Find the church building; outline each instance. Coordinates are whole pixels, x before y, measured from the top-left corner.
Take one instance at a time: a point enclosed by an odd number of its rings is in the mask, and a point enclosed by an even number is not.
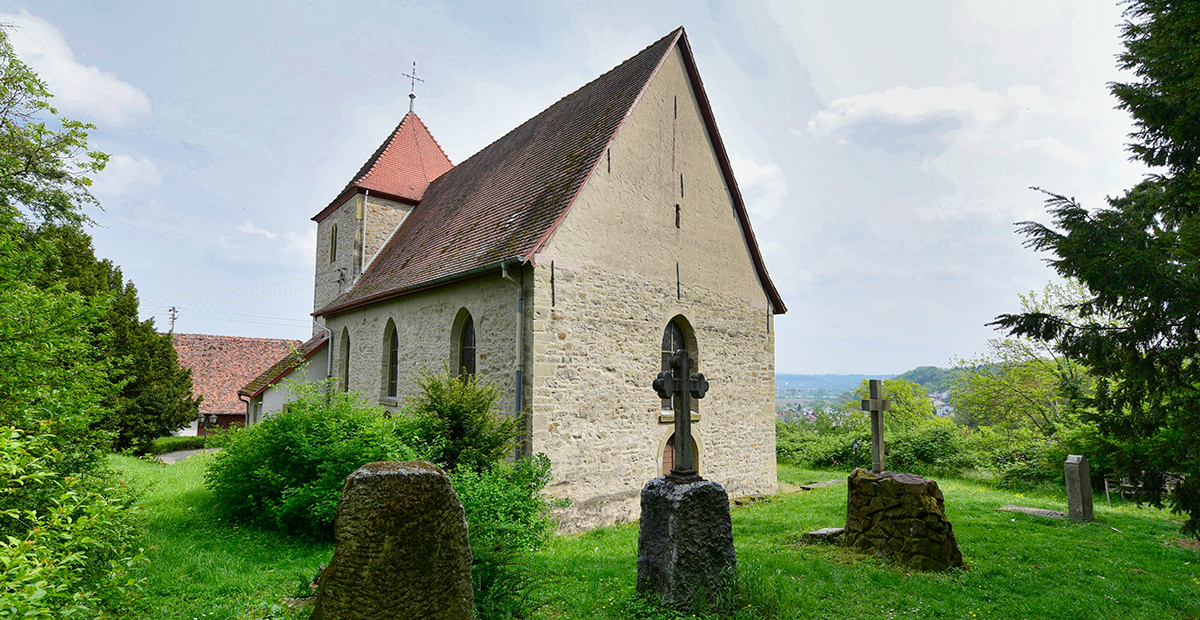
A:
[[[674,448],[672,403],[660,400],[650,385],[673,350],[686,346],[712,387],[693,407],[693,443],[700,474],[725,486],[732,497],[776,492],[773,316],[787,311],[766,270],[684,30],[680,28],[517,127],[460,164],[453,165],[419,117],[410,111],[340,194],[313,218],[318,227],[313,314],[322,327],[315,338],[243,389],[253,421],[279,407],[284,376],[335,377],[338,385],[390,410],[403,405],[423,369],[459,368],[495,385],[503,396],[497,414],[517,416],[522,430],[519,455],[545,453],[553,464],[549,494],[572,500],[561,516],[561,532],[638,519],[640,491],[645,482],[671,469]]]

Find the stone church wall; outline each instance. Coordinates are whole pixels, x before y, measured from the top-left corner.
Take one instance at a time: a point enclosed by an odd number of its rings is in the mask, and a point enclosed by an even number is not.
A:
[[[769,303],[751,259],[732,201],[677,48],[667,57],[544,251],[537,256],[534,283],[532,451],[547,453],[555,467],[549,492],[575,501],[562,515],[564,532],[638,518],[638,493],[646,481],[661,474],[663,448],[674,427],[659,420],[662,404],[649,385],[661,368],[662,331],[674,316],[685,317],[696,338],[699,369],[713,386],[698,406],[700,420],[693,425],[702,476],[723,484],[733,496],[777,491],[774,425],[774,335]]]
[[[334,375],[339,377],[344,365],[343,328],[348,331],[351,343],[349,389],[360,392],[372,402],[378,402],[390,408],[402,404],[406,398],[417,391],[417,379],[422,370],[441,371],[443,363],[457,366],[458,345],[455,328],[460,311],[464,309],[473,317],[476,335],[478,377],[495,385],[502,394],[496,408],[502,415],[513,412],[514,354],[517,286],[497,276],[489,276],[373,305],[327,318],[327,325],[334,334]],[[398,402],[386,400],[386,332],[389,319],[393,321],[399,336]]]

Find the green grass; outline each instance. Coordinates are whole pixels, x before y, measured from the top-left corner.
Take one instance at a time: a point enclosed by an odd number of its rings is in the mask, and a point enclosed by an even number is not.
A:
[[[212,620],[283,617],[283,598],[296,594],[300,584],[311,578],[332,553],[332,545],[298,541],[282,535],[228,524],[220,520],[213,511],[212,494],[203,487],[203,469],[213,455],[200,454],[170,467],[123,456],[110,456],[112,465],[141,491],[146,511],[150,564],[140,575],[146,580],[145,594],[123,616],[131,619]]]
[[[1083,524],[996,511],[1008,502],[1062,510],[1066,500],[1052,487],[1024,494],[997,490],[971,481],[939,481],[968,571],[942,574],[920,574],[837,546],[801,543],[802,532],[841,524],[845,518],[845,485],[781,495],[733,512],[741,585],[738,618],[928,618],[1183,619],[1200,617],[1200,552],[1180,547],[1180,521],[1164,511],[1125,504],[1110,507],[1097,496],[1095,523]],[[294,542],[282,536],[224,526],[212,517],[210,496],[202,488],[202,459],[163,468],[131,459],[116,459],[118,468],[152,484],[145,499],[151,521],[148,535],[156,548],[149,570],[147,595],[129,618],[260,618],[275,615],[270,612],[329,556],[330,546]],[[554,539],[528,559],[530,568],[553,579],[538,592],[551,603],[538,613],[545,618],[647,618],[668,616],[648,608],[635,598],[637,525],[627,524]],[[792,485],[845,478],[846,472],[812,471],[780,466],[780,481]]]

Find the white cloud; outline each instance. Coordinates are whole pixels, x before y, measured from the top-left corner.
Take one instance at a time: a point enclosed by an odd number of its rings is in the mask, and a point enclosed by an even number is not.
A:
[[[35,70],[46,83],[54,97],[53,104],[64,112],[90,118],[106,124],[121,125],[138,117],[151,115],[151,102],[145,93],[109,72],[78,62],[62,34],[55,26],[32,15],[25,9],[18,14],[0,14],[0,22],[9,22],[18,26],[9,33],[9,39],[19,58]]]
[[[283,251],[285,253],[295,253],[301,256],[303,264],[307,266],[308,262],[303,261],[311,261],[311,257],[315,255],[316,249],[316,227],[314,226],[307,229],[305,233],[299,234],[292,232],[285,233],[286,242]]]
[[[817,113],[808,123],[808,132],[818,137],[826,137],[853,126],[871,122],[881,122],[893,125],[913,126],[927,123],[954,120],[964,124],[971,123],[989,124],[1001,118],[1004,99],[999,93],[981,91],[977,84],[968,83],[952,87],[938,86],[915,88],[900,86],[885,91],[840,98],[829,104],[828,108]]]
[[[760,222],[770,219],[781,207],[787,192],[787,185],[781,168],[773,163],[760,164],[750,159],[735,156],[731,161],[738,184],[747,202],[747,208],[753,220]]]
[[[1025,151],[1033,150],[1042,152],[1054,158],[1080,168],[1087,167],[1089,160],[1087,156],[1064,145],[1062,141],[1054,137],[1042,137],[1044,138],[1025,140],[1019,145],[1018,150]]]
[[[96,194],[114,196],[143,196],[157,188],[162,182],[162,176],[154,163],[146,158],[136,159],[126,154],[119,154],[110,157],[105,169],[94,178],[92,188]]]
[[[269,240],[273,240],[277,236],[276,233],[259,228],[252,223],[248,221],[238,227],[235,229],[242,233],[251,234],[258,234],[263,236]]]

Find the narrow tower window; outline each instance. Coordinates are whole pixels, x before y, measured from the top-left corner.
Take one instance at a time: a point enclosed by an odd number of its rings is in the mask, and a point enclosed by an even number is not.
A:
[[[337,255],[338,227],[336,221],[331,225],[329,244],[329,262],[331,263],[335,262]]]
[[[680,221],[680,211],[681,209],[679,204],[675,204],[675,226],[677,229],[681,228]]]

